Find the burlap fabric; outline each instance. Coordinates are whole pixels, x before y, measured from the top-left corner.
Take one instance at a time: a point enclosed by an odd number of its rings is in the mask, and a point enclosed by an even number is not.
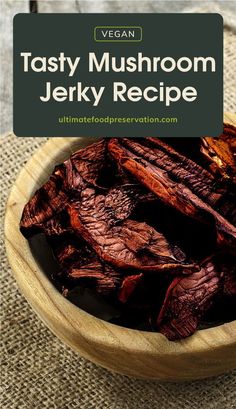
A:
[[[163,409],[177,408],[184,409],[232,409],[236,407],[236,371],[214,378],[206,380],[180,384],[136,380],[110,373],[82,358],[60,342],[40,321],[19,292],[15,281],[11,273],[5,254],[4,246],[1,245],[1,269],[2,275],[1,286],[2,322],[2,381],[1,408],[6,409],[71,409],[75,408],[86,409],[150,409],[154,408]],[[39,146],[45,142],[46,138],[18,138],[11,136],[4,136],[2,140],[2,155],[1,190],[2,194],[1,209],[1,217],[4,217],[5,205],[9,190],[18,172]],[[225,110],[234,112],[236,105],[235,97],[236,35],[226,29],[225,34]]]

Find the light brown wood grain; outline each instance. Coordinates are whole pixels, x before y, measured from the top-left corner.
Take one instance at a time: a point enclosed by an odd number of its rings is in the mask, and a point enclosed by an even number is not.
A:
[[[25,297],[41,319],[59,338],[84,357],[110,370],[135,377],[166,380],[187,380],[208,377],[222,373],[236,367],[236,321],[212,328],[198,331],[192,336],[184,340],[176,342],[170,342],[161,334],[128,329],[111,324],[94,317],[80,309],[68,301],[58,292],[34,259],[27,240],[22,236],[19,230],[19,223],[23,208],[36,189],[47,179],[56,164],[62,161],[78,148],[93,142],[94,138],[53,138],[37,151],[21,171],[11,191],[7,205],[5,223],[6,250],[15,277],[21,290]],[[224,121],[236,124],[236,115],[226,113]]]

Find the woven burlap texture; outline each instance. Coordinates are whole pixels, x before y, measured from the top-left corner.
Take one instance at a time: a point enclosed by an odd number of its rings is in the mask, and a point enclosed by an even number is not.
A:
[[[214,378],[206,380],[180,384],[137,380],[114,374],[96,366],[84,359],[64,345],[53,335],[36,316],[18,290],[17,285],[13,277],[2,244],[1,259],[1,266],[2,278],[1,282],[2,326],[2,379],[1,408],[6,409],[71,409],[75,408],[84,409],[151,409],[155,408],[162,409],[178,408],[182,409],[232,409],[236,407],[236,371]],[[1,209],[1,218],[4,218],[6,199],[18,172],[39,146],[45,142],[47,138],[18,138],[11,136],[4,136],[2,140],[2,155],[1,190],[2,194]],[[225,69],[224,73],[225,87],[225,110],[235,112],[235,72],[236,60],[235,56],[236,42],[236,35],[226,29],[225,34]]]

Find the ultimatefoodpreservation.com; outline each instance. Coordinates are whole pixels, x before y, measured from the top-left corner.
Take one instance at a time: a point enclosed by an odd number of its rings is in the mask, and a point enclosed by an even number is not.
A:
[[[104,123],[111,124],[128,123],[126,124],[133,123],[178,123],[178,118],[176,117],[155,117],[151,116],[133,117],[116,117],[106,116],[102,117],[98,116],[83,116],[79,117],[69,116],[62,116],[58,118],[58,122],[61,124],[70,123],[81,123]]]

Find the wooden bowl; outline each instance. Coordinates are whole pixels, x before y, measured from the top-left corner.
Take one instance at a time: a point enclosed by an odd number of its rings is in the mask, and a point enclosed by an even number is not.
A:
[[[56,163],[60,163],[74,151],[93,142],[93,138],[82,138],[53,138],[37,151],[21,171],[11,191],[6,209],[5,230],[7,254],[15,277],[22,292],[34,310],[51,331],[82,356],[110,370],[123,374],[140,378],[167,380],[190,380],[208,377],[222,373],[236,367],[236,321],[208,329],[200,330],[190,337],[182,341],[170,342],[162,334],[128,329],[98,319],[82,310],[67,300],[57,291],[44,272],[37,263],[32,253],[28,242],[19,231],[19,223],[23,208],[36,189],[42,185],[51,173]],[[236,124],[236,115],[227,114],[225,120],[232,123]]]

